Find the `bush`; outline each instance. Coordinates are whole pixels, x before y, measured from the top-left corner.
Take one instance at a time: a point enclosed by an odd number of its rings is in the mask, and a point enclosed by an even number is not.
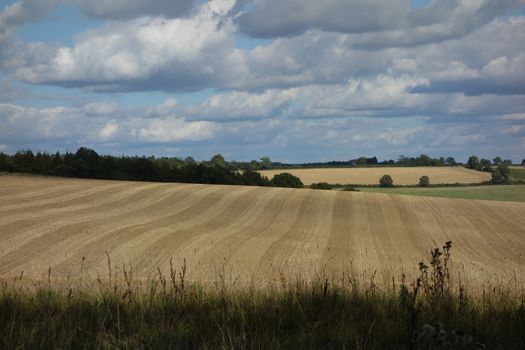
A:
[[[271,181],[271,186],[282,187],[297,188],[301,188],[304,186],[300,178],[289,173],[282,173],[280,174],[276,174]]]
[[[492,173],[492,183],[495,184],[506,184],[511,183],[510,177],[510,169],[508,165],[503,163],[498,165],[497,169]]]
[[[313,190],[314,189],[331,190],[332,188],[333,187],[329,184],[325,182],[321,182],[319,183],[314,183],[310,186]]]
[[[427,187],[430,183],[429,177],[425,175],[421,177],[420,176],[419,182],[419,186],[423,187]]]
[[[380,178],[379,183],[380,187],[392,187],[393,185],[393,180],[391,176],[389,175],[384,175]]]

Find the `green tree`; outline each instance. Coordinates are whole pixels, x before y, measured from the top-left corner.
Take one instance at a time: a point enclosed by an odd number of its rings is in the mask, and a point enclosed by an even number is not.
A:
[[[467,163],[466,167],[470,169],[478,169],[480,164],[479,159],[477,156],[470,156]]]
[[[314,183],[309,186],[313,189],[331,190],[332,188],[333,187],[329,184],[325,182],[322,182],[318,183]]]
[[[525,165],[525,159],[523,159],[521,163],[523,165]]]
[[[501,184],[505,183],[505,179],[503,175],[501,174],[499,170],[497,170],[492,173],[492,183],[495,184]]]
[[[261,157],[260,160],[260,167],[262,170],[269,169],[270,169],[273,163],[272,162],[269,157]]]
[[[367,163],[367,158],[363,156],[362,156],[356,159],[356,165],[360,166],[362,165],[366,165]]]
[[[510,176],[510,169],[508,165],[504,163],[500,163],[497,168],[492,174],[492,182],[495,184],[511,183]]]
[[[286,173],[277,174],[272,178],[271,182],[272,186],[281,187],[302,188],[304,186],[302,182],[299,177],[293,175],[285,172]]]
[[[450,166],[454,166],[458,164],[457,163],[455,159],[456,158],[451,157],[447,157],[445,163],[446,161],[446,164]]]
[[[189,156],[185,158],[184,161],[187,164],[195,164],[196,162],[194,158],[190,156]]]
[[[502,163],[503,162],[501,157],[499,156],[498,156],[494,158],[493,161],[494,165],[498,165]]]
[[[379,183],[380,187],[392,187],[393,185],[393,180],[391,176],[387,174],[385,175],[384,175],[379,179]]]
[[[423,187],[427,187],[430,183],[429,177],[425,175],[421,177],[420,176],[419,182],[419,186]]]
[[[491,171],[491,168],[492,164],[490,160],[486,159],[481,159],[480,162],[480,167],[479,169],[483,171]]]
[[[227,163],[225,160],[225,159],[222,154],[216,154],[211,158],[210,163],[216,167],[225,168],[227,167]]]

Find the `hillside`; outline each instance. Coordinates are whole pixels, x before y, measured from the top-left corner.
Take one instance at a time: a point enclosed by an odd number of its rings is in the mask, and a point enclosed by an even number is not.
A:
[[[389,283],[393,276],[398,280],[402,270],[410,274],[432,246],[452,239],[454,243],[455,272],[476,281],[497,276],[502,279],[517,277],[520,284],[524,281],[525,272],[518,267],[525,265],[525,203],[499,202],[392,195],[388,194],[233,186],[105,181],[19,176],[0,176],[0,278],[9,278],[22,274],[35,278],[46,278],[50,266],[53,276],[77,278],[85,275],[94,276],[107,272],[107,251],[114,265],[131,264],[137,277],[154,274],[158,267],[166,271],[172,256],[177,267],[186,257],[190,279],[213,281],[220,277],[247,283],[253,279],[260,283],[280,280],[280,276],[304,276],[321,271],[331,276],[340,276],[343,271],[353,271],[358,276],[370,276],[377,270],[376,281]]]
[[[380,177],[386,174],[391,175],[396,185],[415,185],[419,183],[419,178],[424,175],[429,176],[431,184],[452,184],[459,183],[463,184],[484,182],[491,180],[491,174],[487,172],[476,171],[467,169],[463,167],[367,167],[363,168],[330,168],[308,169],[268,170],[260,171],[261,174],[270,178],[277,173],[288,172],[299,177],[305,185],[309,185],[313,183],[326,182],[332,184],[352,184],[367,185],[372,184],[377,185]]]

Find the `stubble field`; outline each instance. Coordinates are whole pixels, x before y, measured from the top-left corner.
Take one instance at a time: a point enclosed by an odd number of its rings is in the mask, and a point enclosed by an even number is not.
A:
[[[391,283],[393,277],[398,281],[403,270],[410,277],[421,259],[426,258],[431,247],[449,240],[454,242],[454,274],[460,273],[463,279],[477,282],[489,279],[522,284],[525,276],[525,203],[501,202],[391,195],[387,194],[232,186],[104,181],[16,176],[1,176],[0,181],[0,279],[7,279],[22,275],[35,280],[46,279],[50,270],[53,278],[74,278],[107,274],[108,254],[114,266],[131,265],[137,278],[155,275],[158,268],[167,273],[171,257],[177,266],[187,258],[188,279],[211,283],[219,278],[237,282],[262,284],[276,282],[283,278],[307,278],[316,274],[338,277],[344,272],[367,278],[374,275],[378,283]]]
[[[378,184],[379,178],[388,173],[393,179],[395,185],[415,185],[419,183],[419,178],[424,175],[429,176],[431,184],[453,184],[458,183],[462,184],[477,183],[491,180],[491,174],[487,172],[483,172],[467,169],[463,167],[371,167],[369,168],[325,168],[303,169],[291,169],[287,170],[281,169],[260,171],[261,174],[270,178],[279,173],[288,172],[300,178],[305,185],[309,185],[313,183],[326,182],[330,184],[348,184],[365,185]]]

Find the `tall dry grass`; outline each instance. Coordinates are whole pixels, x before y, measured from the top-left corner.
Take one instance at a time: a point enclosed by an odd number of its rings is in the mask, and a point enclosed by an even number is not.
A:
[[[232,349],[305,348],[320,349],[474,349],[478,348],[503,349],[523,349],[525,342],[525,295],[520,288],[487,285],[482,293],[470,294],[466,286],[451,283],[450,263],[452,248],[450,241],[442,247],[433,249],[429,261],[419,264],[419,278],[386,288],[378,288],[373,278],[364,284],[348,274],[337,283],[323,276],[310,280],[283,281],[279,286],[261,288],[235,288],[224,278],[212,287],[187,282],[185,262],[177,270],[172,261],[167,275],[160,271],[146,281],[136,279],[130,266],[115,266],[108,255],[108,274],[86,281],[57,285],[52,281],[50,270],[47,281],[31,284],[23,283],[23,275],[16,281],[5,281],[0,289],[0,349],[154,349],[175,348]]]

